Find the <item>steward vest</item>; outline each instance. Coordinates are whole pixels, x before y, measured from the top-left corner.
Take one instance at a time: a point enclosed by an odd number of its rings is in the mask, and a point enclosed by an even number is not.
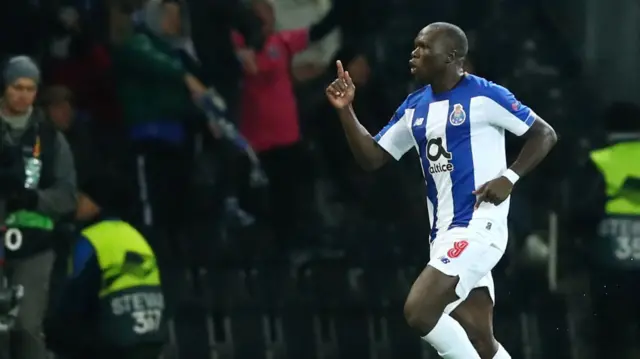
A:
[[[33,124],[24,133],[16,145],[21,147],[20,152],[23,157],[25,176],[25,187],[32,189],[46,189],[54,184],[54,169],[55,144],[57,133],[52,124],[47,121],[41,111],[37,109],[31,115],[36,117]],[[52,248],[54,237],[54,220],[40,212],[9,208],[12,212],[8,213],[0,232],[4,239],[7,260],[24,258]]]
[[[83,235],[93,246],[102,275],[101,288],[98,294],[100,311],[99,316],[101,337],[104,341],[102,344],[114,347],[129,347],[137,344],[163,342],[166,334],[166,321],[164,317],[164,299],[161,288],[160,276],[154,253],[142,235],[128,223],[117,220],[106,220],[93,225],[82,231]]]
[[[605,207],[605,215],[599,225],[599,245],[594,247],[596,258],[600,263],[613,268],[628,269],[640,269],[640,141],[615,144],[609,147],[591,152],[591,159],[604,178],[607,200]]]

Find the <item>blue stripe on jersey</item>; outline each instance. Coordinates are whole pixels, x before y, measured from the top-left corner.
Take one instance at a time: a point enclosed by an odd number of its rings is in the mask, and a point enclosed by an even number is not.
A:
[[[436,226],[438,215],[438,204],[437,191],[434,179],[432,175],[429,171],[430,163],[427,157],[427,146],[426,133],[417,134],[414,132],[414,137],[416,137],[416,143],[418,143],[418,150],[422,166],[427,189],[427,197],[433,206],[433,222],[431,223],[430,242],[434,240],[438,232],[438,228]],[[422,126],[413,126],[413,131],[422,131],[426,131],[430,101],[430,97],[420,101],[417,106],[415,111],[414,118],[424,117],[425,121]]]
[[[427,188],[427,197],[433,206],[433,223],[431,223],[430,242],[431,242],[435,239],[438,232],[436,225],[438,217],[438,205],[437,192],[434,180],[432,174],[428,172],[429,164],[428,160],[426,157],[426,146],[423,146],[420,150],[420,156],[422,160],[426,165],[425,179]]]
[[[449,229],[456,227],[467,227],[473,216],[475,201],[475,197],[472,192],[475,190],[474,169],[472,150],[471,144],[470,109],[470,96],[464,92],[457,92],[461,95],[454,94],[449,100],[449,117],[446,124],[446,131],[447,147],[450,151],[453,149],[451,161],[453,165],[454,169],[451,174],[453,205],[453,218],[451,223]],[[454,111],[456,105],[462,105],[465,118],[463,122],[457,126],[452,124],[451,117]]]

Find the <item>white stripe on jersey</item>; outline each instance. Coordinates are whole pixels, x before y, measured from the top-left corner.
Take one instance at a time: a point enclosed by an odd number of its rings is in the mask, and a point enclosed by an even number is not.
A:
[[[451,190],[452,184],[450,173],[431,174],[434,179],[436,187],[437,197],[437,216],[435,228],[443,231],[449,227],[453,219],[454,205],[453,195]],[[425,137],[428,133],[437,132],[441,132],[446,126],[448,120],[449,104],[449,100],[432,102],[429,107],[425,129]],[[444,165],[448,162],[446,158],[440,157],[436,162],[427,159],[428,163],[424,168],[428,171],[431,166],[437,164]],[[447,149],[447,136],[442,136],[442,147]],[[427,151],[431,150],[427,147]]]

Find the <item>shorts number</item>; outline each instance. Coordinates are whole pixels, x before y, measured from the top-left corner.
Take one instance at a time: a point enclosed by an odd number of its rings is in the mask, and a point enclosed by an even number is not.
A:
[[[614,254],[618,260],[630,260],[628,259],[636,260],[640,260],[640,237],[630,237],[624,236],[622,237],[616,237],[616,243],[617,245],[614,251]]]
[[[462,253],[468,246],[468,241],[464,240],[462,240],[454,243],[453,248],[449,249],[448,253],[447,251],[447,256],[450,258],[455,258],[459,257]]]
[[[4,239],[5,241],[5,246],[8,250],[15,251],[19,250],[22,246],[23,242],[23,236],[21,231],[17,228],[9,228],[5,233]]]
[[[155,331],[159,329],[162,318],[162,311],[159,309],[149,309],[151,310],[137,311],[133,312],[132,316],[135,322],[133,329],[135,333],[140,334],[144,334]]]

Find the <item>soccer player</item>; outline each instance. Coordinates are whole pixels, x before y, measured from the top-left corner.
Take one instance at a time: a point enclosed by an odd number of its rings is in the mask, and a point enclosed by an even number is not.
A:
[[[530,171],[546,156],[557,140],[554,130],[505,88],[479,77],[464,72],[463,63],[468,50],[467,36],[459,27],[446,23],[433,23],[421,30],[415,40],[415,48],[411,54],[410,65],[412,74],[426,86],[408,96],[392,117],[390,123],[374,137],[359,123],[351,105],[355,95],[355,87],[349,75],[338,61],[338,78],[325,89],[328,99],[337,110],[350,147],[358,163],[366,170],[374,170],[382,166],[392,157],[397,160],[413,147],[418,151],[424,174],[431,227],[430,241],[431,247],[429,263],[413,284],[405,304],[404,313],[408,324],[436,349],[441,357],[455,359],[502,359],[511,357],[493,336],[493,322],[494,287],[491,271],[503,255],[507,244],[507,220],[510,192],[519,178]],[[517,160],[507,169],[505,151],[505,130],[527,139]]]

